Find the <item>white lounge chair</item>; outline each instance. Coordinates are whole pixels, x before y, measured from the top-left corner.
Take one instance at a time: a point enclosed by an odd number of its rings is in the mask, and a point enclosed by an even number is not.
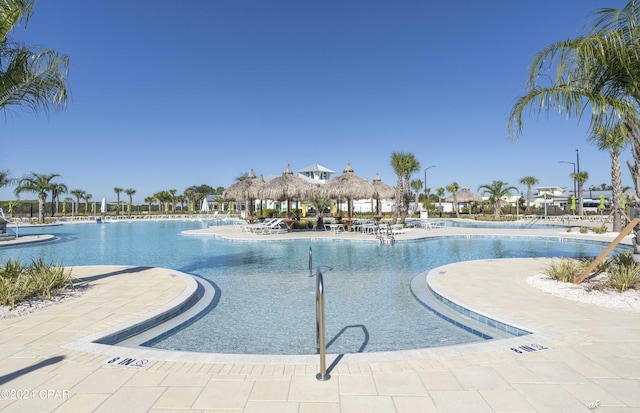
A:
[[[274,221],[262,226],[261,228],[256,231],[256,233],[265,234],[272,234],[284,232],[286,231],[286,227],[283,222],[285,219],[279,218]]]
[[[280,218],[271,218],[265,220],[261,222],[257,222],[252,224],[246,224],[243,231],[247,232],[260,233],[267,226],[277,221]]]

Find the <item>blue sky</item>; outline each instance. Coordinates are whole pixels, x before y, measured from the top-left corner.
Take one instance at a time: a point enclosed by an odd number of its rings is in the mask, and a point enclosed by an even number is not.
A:
[[[12,109],[4,116],[0,168],[19,178],[31,172],[62,175],[57,181],[92,194],[94,200],[115,198],[114,187],[135,189],[134,203],[161,190],[175,189],[180,193],[192,185],[228,186],[251,168],[265,177],[280,174],[289,163],[294,171],[317,163],[341,173],[348,161],[358,175],[371,180],[378,172],[385,183],[396,184],[390,160],[392,152],[412,152],[423,167],[413,178],[424,180],[424,168],[437,165],[427,171],[427,186],[434,190],[455,182],[472,190],[498,179],[526,190],[518,182],[523,176],[534,176],[545,186],[573,187],[573,166],[559,161],[575,162],[578,148],[580,169],[590,172],[586,187],[610,182],[610,156],[586,142],[588,118],[580,122],[556,114],[526,117],[524,132],[516,143],[507,137],[507,118],[515,98],[523,94],[527,70],[534,54],[550,43],[585,33],[590,13],[602,7],[624,7],[626,1],[578,0],[504,0],[422,1],[334,0],[312,1],[276,0],[108,1],[58,0],[38,2],[26,32],[21,29],[12,35],[31,44],[41,44],[71,57],[69,80],[72,98],[66,110],[49,116]],[[12,186],[0,189],[0,200],[15,199]],[[632,185],[628,169],[623,164],[623,185]],[[630,151],[624,152],[623,162],[630,158]],[[36,198],[25,193],[23,199]]]

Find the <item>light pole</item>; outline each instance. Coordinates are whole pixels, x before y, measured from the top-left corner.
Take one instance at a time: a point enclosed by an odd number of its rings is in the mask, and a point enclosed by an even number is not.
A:
[[[426,175],[426,171],[431,168],[436,167],[436,165],[432,165],[424,169],[424,187],[425,199],[425,203],[426,203],[428,195],[427,194],[427,188]]]
[[[574,184],[574,196],[577,202],[577,182],[575,178],[576,174],[576,163],[568,161],[558,161],[561,163],[573,164],[573,172],[574,180],[573,178]],[[576,211],[574,209],[573,213],[575,214]]]

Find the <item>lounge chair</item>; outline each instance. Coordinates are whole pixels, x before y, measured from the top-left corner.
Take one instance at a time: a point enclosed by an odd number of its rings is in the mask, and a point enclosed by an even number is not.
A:
[[[278,218],[271,218],[265,220],[261,222],[257,222],[252,224],[245,224],[244,227],[244,231],[247,232],[254,232],[252,233],[261,232],[264,228],[264,227],[269,225],[278,220]]]
[[[279,218],[274,221],[270,222],[267,224],[263,224],[260,228],[255,231],[256,233],[265,234],[272,234],[284,232],[286,231],[286,226],[284,226],[284,219]]]

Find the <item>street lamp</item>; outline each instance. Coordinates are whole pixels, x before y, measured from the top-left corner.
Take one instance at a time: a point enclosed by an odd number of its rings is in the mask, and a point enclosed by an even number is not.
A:
[[[576,174],[576,163],[568,161],[559,161],[559,163],[563,163],[572,164],[573,166],[573,170],[574,180],[573,178],[574,184],[574,194],[573,196],[577,198],[577,182],[575,178]],[[575,215],[575,210],[574,213]]]
[[[425,203],[426,203],[428,195],[427,194],[427,188],[426,175],[426,171],[431,168],[436,167],[436,165],[432,165],[424,169],[424,187],[425,199]]]
[[[564,163],[571,164],[573,165],[574,183],[574,195],[577,195],[577,183],[575,178],[576,170],[576,163],[568,161],[559,161],[559,163]]]

